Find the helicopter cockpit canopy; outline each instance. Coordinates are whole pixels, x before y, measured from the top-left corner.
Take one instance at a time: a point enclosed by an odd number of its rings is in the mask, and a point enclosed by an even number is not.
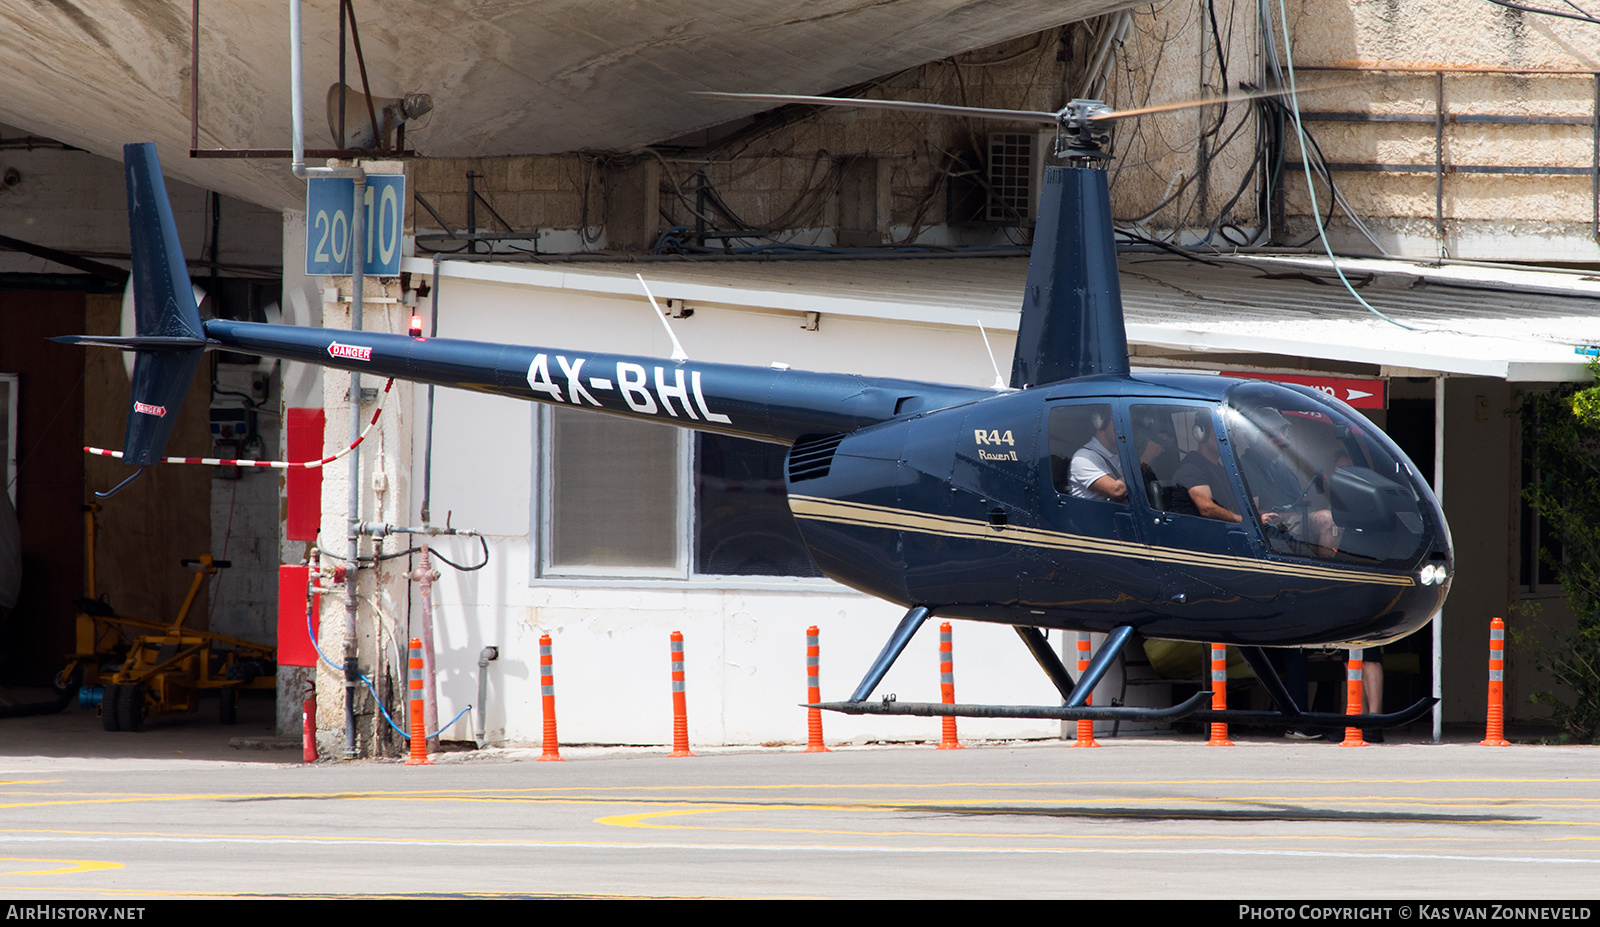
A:
[[[1419,480],[1402,453],[1367,420],[1313,394],[1270,383],[1246,381],[1228,391],[1223,418],[1246,490],[1245,508],[1252,509],[1270,550],[1275,554],[1328,561],[1408,568],[1424,555],[1430,538]]]

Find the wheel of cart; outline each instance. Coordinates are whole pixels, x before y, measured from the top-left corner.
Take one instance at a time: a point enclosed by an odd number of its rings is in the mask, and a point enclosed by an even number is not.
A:
[[[219,695],[219,719],[226,724],[236,723],[240,688],[275,688],[275,648],[242,639],[183,627],[192,607],[199,601],[207,579],[232,563],[207,556],[180,561],[195,574],[177,618],[169,624],[118,615],[101,601],[80,613],[80,633],[86,620],[94,626],[86,634],[95,652],[74,654],[64,675],[76,668],[101,666],[118,651],[126,651],[116,668],[98,671],[106,683],[100,705],[102,724],[107,731],[140,731],[146,718],[198,709],[201,695]]]

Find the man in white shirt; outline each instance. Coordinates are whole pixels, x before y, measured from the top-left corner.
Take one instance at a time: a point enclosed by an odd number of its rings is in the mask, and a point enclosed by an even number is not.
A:
[[[1069,479],[1069,494],[1076,498],[1125,502],[1129,498],[1116,445],[1115,430],[1108,410],[1093,412],[1094,436],[1086,444],[1075,452],[1070,462]]]

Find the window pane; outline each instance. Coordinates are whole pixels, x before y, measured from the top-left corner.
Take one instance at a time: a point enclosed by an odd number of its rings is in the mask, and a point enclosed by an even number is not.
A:
[[[1237,505],[1225,470],[1220,463],[1211,461],[1213,455],[1220,457],[1220,450],[1214,436],[1215,426],[1210,410],[1203,407],[1149,404],[1131,406],[1133,446],[1139,457],[1144,496],[1153,510],[1201,516],[1196,498],[1188,491],[1195,486],[1204,487],[1206,499],[1233,513]],[[1221,514],[1213,508],[1211,518]]]
[[[1062,404],[1051,407],[1048,421],[1050,460],[1052,483],[1058,493],[1079,499],[1102,501],[1126,502],[1128,498],[1111,406],[1107,404]]]
[[[547,566],[552,569],[589,567],[671,569],[680,567],[679,485],[679,432],[667,426],[563,409],[551,409],[549,494],[551,513]]]
[[[786,447],[730,437],[703,433],[696,436],[695,475],[696,509],[695,573],[719,575],[821,576],[801,539],[787,505],[784,478]]]

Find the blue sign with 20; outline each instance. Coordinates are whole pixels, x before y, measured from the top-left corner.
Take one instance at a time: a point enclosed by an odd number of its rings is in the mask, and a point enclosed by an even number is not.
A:
[[[354,203],[354,181],[350,178],[312,177],[307,184],[307,216],[306,275],[351,275],[351,221]],[[375,276],[395,276],[399,274],[405,188],[404,175],[367,175],[364,199],[365,274]]]

